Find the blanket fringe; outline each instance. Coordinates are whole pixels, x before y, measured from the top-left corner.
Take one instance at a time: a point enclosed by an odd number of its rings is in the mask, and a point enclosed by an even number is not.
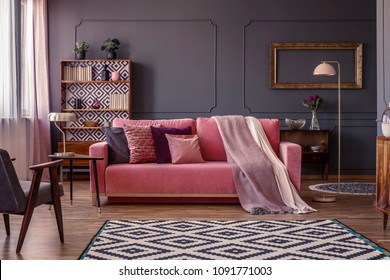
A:
[[[252,207],[250,214],[252,215],[256,215],[273,214],[281,214],[290,213],[294,213],[294,209],[291,208],[286,211],[280,210],[266,210],[262,208],[258,207],[254,207],[253,209]]]

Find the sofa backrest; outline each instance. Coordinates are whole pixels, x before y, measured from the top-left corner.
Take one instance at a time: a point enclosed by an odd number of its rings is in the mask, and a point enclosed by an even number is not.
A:
[[[207,161],[226,161],[227,158],[222,139],[219,132],[218,127],[214,119],[199,117],[195,120],[189,118],[177,119],[151,120],[138,120],[115,118],[113,121],[113,127],[122,127],[125,125],[143,125],[147,126],[160,125],[163,127],[171,127],[180,128],[190,126],[193,134],[197,134],[199,138],[199,142],[203,158]],[[274,151],[279,156],[280,133],[279,126],[279,119],[259,119]]]
[[[125,125],[136,125],[149,126],[160,125],[163,127],[168,127],[181,128],[189,126],[191,127],[192,134],[195,134],[196,132],[195,120],[190,118],[176,119],[153,120],[139,120],[127,119],[115,118],[113,121],[113,126],[116,127],[122,127]]]
[[[214,119],[208,118],[198,117],[196,121],[196,130],[199,138],[199,142],[203,158],[207,161],[226,161],[227,159],[226,152],[224,148],[223,142],[219,132],[218,127]],[[280,135],[279,126],[279,119],[259,119],[261,123],[269,141],[273,149],[278,156],[279,154]]]

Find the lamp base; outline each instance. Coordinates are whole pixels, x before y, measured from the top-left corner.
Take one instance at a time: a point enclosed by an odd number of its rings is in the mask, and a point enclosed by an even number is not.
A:
[[[60,153],[55,153],[54,155],[57,157],[71,157],[75,155],[75,153],[73,152],[65,152]]]
[[[312,201],[316,202],[327,203],[336,202],[336,196],[334,195],[321,195],[319,196],[314,197],[313,196]]]

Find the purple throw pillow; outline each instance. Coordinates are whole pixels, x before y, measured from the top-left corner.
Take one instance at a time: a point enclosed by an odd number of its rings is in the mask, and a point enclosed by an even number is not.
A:
[[[167,138],[166,138],[165,134],[182,135],[191,135],[191,128],[190,126],[182,128],[164,127],[157,127],[151,126],[151,129],[153,137],[155,144],[157,160],[157,163],[170,163],[172,162],[171,155]]]
[[[129,163],[130,159],[130,153],[126,136],[123,128],[117,127],[107,127],[103,130],[106,137],[106,141],[108,146],[108,163],[110,164]]]

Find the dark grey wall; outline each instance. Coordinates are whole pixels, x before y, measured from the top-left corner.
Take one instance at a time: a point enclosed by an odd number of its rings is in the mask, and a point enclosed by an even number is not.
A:
[[[59,59],[73,59],[72,51],[75,40],[88,42],[91,46],[86,58],[105,58],[100,49],[102,42],[110,36],[121,40],[119,58],[130,58],[134,62],[133,75],[133,118],[170,118],[206,116],[228,114],[252,115],[258,117],[279,118],[283,127],[285,118],[310,118],[309,112],[299,101],[317,93],[325,99],[318,113],[321,129],[335,129],[337,124],[337,90],[272,90],[269,86],[269,44],[273,42],[363,42],[363,90],[342,90],[342,170],[344,174],[375,174],[376,100],[376,8],[374,0],[271,0],[114,0],[110,1],[96,0],[49,0],[49,25],[51,110],[59,110]],[[287,71],[299,72],[311,78],[315,63],[310,70],[306,64],[285,65]],[[331,169],[337,169],[337,128],[331,135],[332,150]],[[325,58],[318,57],[318,62]]]

